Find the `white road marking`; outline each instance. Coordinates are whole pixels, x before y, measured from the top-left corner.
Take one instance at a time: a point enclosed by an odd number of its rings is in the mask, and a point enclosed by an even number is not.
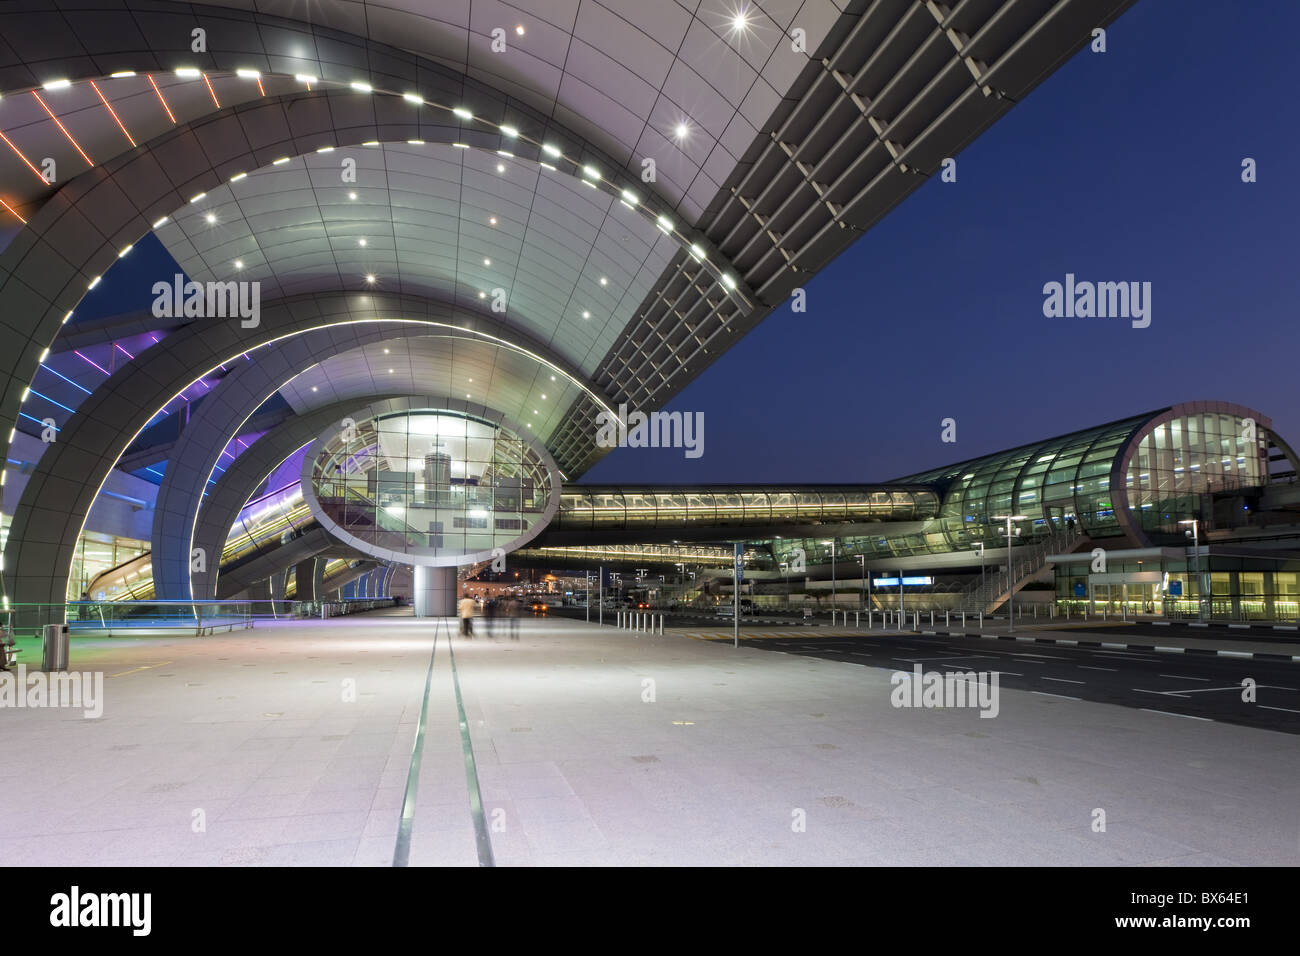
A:
[[[1068,683],[1081,685],[1087,683],[1082,681],[1064,679],[1047,677],[1044,677],[1043,680]]]
[[[1300,710],[1264,705],[1258,705],[1264,709],[1267,709],[1292,713],[1300,714]]]
[[[1174,679],[1202,681],[1209,681],[1211,678],[1186,676],[1180,675],[1158,674],[1158,676]]]
[[[1118,669],[1084,665],[1076,665],[1080,669],[1085,669],[1109,672],[1118,672]]]
[[[1056,698],[1076,701],[1080,701],[1080,698],[1037,691],[1030,691],[1034,694]]]

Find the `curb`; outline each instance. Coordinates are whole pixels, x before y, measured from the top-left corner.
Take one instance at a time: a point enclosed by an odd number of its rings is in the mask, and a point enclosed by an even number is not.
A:
[[[1262,652],[1251,652],[1221,649],[1173,647],[1149,644],[1124,643],[1047,638],[1027,636],[985,634],[978,632],[921,630],[909,632],[926,636],[937,636],[999,640],[1082,647],[1169,653],[1181,653],[1287,662],[1300,662],[1300,655],[1291,655]]]

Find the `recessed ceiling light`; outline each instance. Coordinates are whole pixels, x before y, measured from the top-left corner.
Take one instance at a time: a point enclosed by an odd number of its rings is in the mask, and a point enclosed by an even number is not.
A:
[[[525,34],[525,30],[524,25],[520,24],[515,27],[515,31],[517,35],[522,36]]]
[[[372,274],[367,274],[365,278],[367,283],[372,283],[372,284],[376,281],[376,277]]]
[[[71,84],[71,81],[67,79],[56,79],[43,84],[43,89],[48,91],[68,88]]]
[[[632,191],[628,189],[623,189],[621,195],[622,201],[629,206],[635,206],[639,201],[639,197]]]
[[[509,125],[502,125],[499,127],[502,134],[508,137],[514,138],[518,136],[519,132],[517,128]]]
[[[355,81],[350,83],[350,87],[357,92],[369,93],[373,91],[373,89],[371,85],[365,82]]]
[[[705,251],[697,244],[692,244],[690,247],[691,254],[698,260],[705,259]]]
[[[543,143],[542,148],[543,152],[552,157],[558,157],[562,154],[558,148],[551,144]]]
[[[582,167],[583,175],[590,179],[600,179],[600,172],[594,167],[587,165]]]
[[[497,218],[493,216],[494,217],[489,217],[489,222],[492,226],[497,224]]]
[[[216,214],[210,212],[205,215],[206,221],[210,224],[215,224],[217,220]]]
[[[549,377],[551,381],[556,381],[556,376],[553,375]]]
[[[316,392],[318,391],[318,387],[316,386],[312,386],[312,392]]]
[[[335,147],[331,145],[327,145],[321,147],[316,150],[317,153],[328,153],[333,151]]]
[[[675,128],[675,134],[676,138],[681,139],[685,138],[689,133],[689,126],[685,123],[679,123]]]
[[[318,82],[318,78],[312,75],[306,74],[295,74],[295,80],[302,83],[309,84]]]
[[[196,78],[201,75],[201,71],[196,68],[179,68],[175,70],[175,75],[180,78]]]
[[[607,286],[607,278],[602,276],[599,280],[599,284],[602,286]]]
[[[469,378],[466,380],[470,383],[474,382],[472,378]]]
[[[233,264],[235,269],[239,270],[243,268],[243,264],[242,260],[236,259]]]
[[[168,221],[169,217],[167,216],[163,216],[152,224],[152,228],[156,229],[160,227]]]
[[[390,349],[386,348],[383,350],[384,354],[390,354]]]
[[[589,311],[584,310],[582,313],[582,317],[585,319],[589,319],[590,315]]]
[[[468,120],[473,118],[473,114],[469,110],[462,107],[455,107],[452,111],[456,116],[462,119]]]
[[[124,78],[133,77],[136,75],[135,71],[128,70],[124,71],[118,71],[110,74],[110,78]]]
[[[470,393],[466,393],[466,397],[467,399],[471,398],[471,397]]]
[[[674,227],[672,220],[665,216],[659,216],[657,220],[657,224],[660,229],[665,232],[668,233],[672,231]]]
[[[417,93],[407,93],[403,94],[403,98],[406,102],[421,106],[423,103],[422,97]]]
[[[234,182],[240,181],[248,176],[246,172],[241,172],[231,177],[230,181]]]
[[[192,204],[198,202],[206,196],[206,192],[201,192],[190,199],[189,202]]]
[[[746,11],[740,10],[735,13],[731,19],[731,28],[733,32],[739,32],[747,29],[749,25],[748,17]]]
[[[395,369],[389,368],[388,371],[389,374],[393,374]]]
[[[545,393],[542,393],[541,396],[541,397],[544,401],[547,397]]]
[[[357,193],[351,190],[348,195],[350,200],[357,200]]]
[[[483,262],[484,266],[490,266],[492,261],[488,258],[484,258]]]
[[[273,161],[272,165],[281,165],[289,162],[291,157],[282,157]]]
[[[365,247],[368,241],[364,238],[362,238],[358,240],[360,246]]]
[[[486,293],[482,291],[481,290],[478,294],[479,298],[482,299],[486,298]]]
[[[733,291],[736,287],[736,282],[734,278],[728,274],[723,274],[721,278],[722,284],[728,289]]]
[[[425,145],[425,141],[421,139],[408,139],[407,141],[408,145]]]
[[[506,168],[504,164],[498,163],[497,166],[497,173],[504,173]]]
[[[258,70],[246,68],[241,68],[236,70],[236,74],[239,78],[248,79],[256,79],[260,78],[260,73]]]

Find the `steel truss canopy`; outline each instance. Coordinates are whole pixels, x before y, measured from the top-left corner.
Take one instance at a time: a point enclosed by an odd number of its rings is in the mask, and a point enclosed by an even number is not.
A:
[[[555,388],[537,434],[572,480],[600,458],[594,418],[601,407],[660,408],[816,273],[1130,5],[1131,0],[702,0],[563,0],[427,2],[423,0],[242,0],[197,4],[150,0],[58,0],[0,7],[0,336],[0,417],[29,431],[50,409],[24,410],[42,362],[86,338],[73,316],[79,300],[152,229],[194,282],[257,281],[269,300],[325,293],[395,293],[459,312],[486,314],[500,291],[504,334],[547,349],[585,381],[584,389]],[[372,389],[418,388],[427,342],[390,374],[375,347],[304,372],[283,392],[293,414]],[[525,424],[544,385],[535,367],[479,349],[473,360]],[[131,317],[130,340],[102,340],[132,357],[166,340],[176,321]],[[54,373],[73,387],[50,414],[61,429],[109,373]],[[460,389],[457,361],[438,372]]]

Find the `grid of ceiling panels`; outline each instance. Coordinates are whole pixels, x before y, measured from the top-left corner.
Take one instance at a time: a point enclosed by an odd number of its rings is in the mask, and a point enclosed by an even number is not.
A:
[[[1112,22],[1133,0],[1092,3],[1049,0],[970,0],[950,5],[899,0],[880,0],[865,6],[860,17],[843,19],[832,35],[834,47],[823,62],[810,65],[771,119],[770,135],[757,139],[747,162],[738,166],[698,224],[765,306],[727,320],[722,313],[709,320],[702,316],[708,292],[682,299],[679,293],[690,283],[691,258],[683,253],[593,376],[615,402],[627,399],[644,408],[660,408],[740,337],[927,179],[944,157],[954,155],[1087,40],[1092,27]],[[571,466],[580,473],[599,456],[589,440],[593,424],[575,408],[573,419],[556,438],[557,449],[582,458]]]
[[[612,345],[673,255],[676,242],[625,204],[571,176],[495,152],[436,144],[393,144],[340,149],[291,159],[220,187],[180,211],[156,233],[189,276],[196,281],[260,280],[263,300],[310,291],[366,289],[434,297],[473,310],[490,311],[496,288],[505,290],[506,320],[551,346],[588,373]],[[342,181],[343,160],[356,160],[356,182]]]
[[[563,124],[639,174],[642,157],[654,157],[658,168],[657,191],[675,205],[680,216],[693,222],[713,199],[810,57],[794,50],[786,32],[795,25],[806,31],[808,51],[815,51],[847,5],[826,0],[653,0],[529,0],[512,4],[489,0],[356,2],[352,0],[318,0],[309,6],[312,22],[423,55],[505,92]],[[217,4],[291,18],[304,17],[303,0],[218,0]],[[505,29],[506,51],[491,50],[493,29]],[[737,11],[744,12],[744,27],[737,27]]]
[[[382,394],[431,394],[471,400],[499,411],[546,443],[558,425],[564,412],[583,390],[522,353],[479,340],[444,336],[417,336],[388,339],[332,356],[294,378],[279,391],[299,415],[337,402],[355,399],[359,406]]]

